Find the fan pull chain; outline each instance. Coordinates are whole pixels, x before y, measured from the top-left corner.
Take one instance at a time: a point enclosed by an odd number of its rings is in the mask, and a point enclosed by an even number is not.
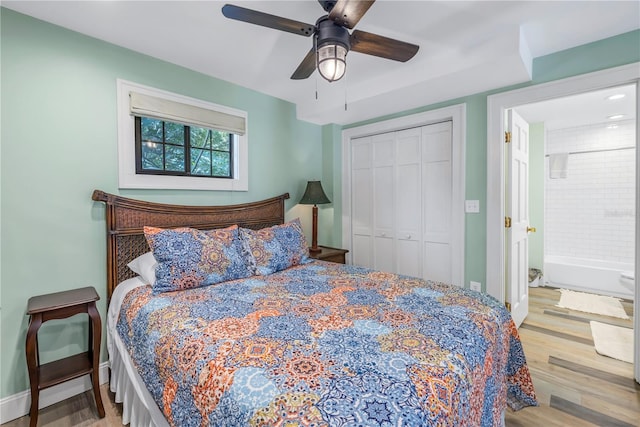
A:
[[[346,75],[342,78],[344,78],[344,91],[345,95],[344,100],[344,109],[346,112],[348,108],[346,107],[348,106],[347,101],[347,91],[348,87],[347,82],[347,77]]]

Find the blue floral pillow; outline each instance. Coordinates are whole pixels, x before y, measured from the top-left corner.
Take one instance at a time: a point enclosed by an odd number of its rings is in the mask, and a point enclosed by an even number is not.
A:
[[[241,228],[240,232],[249,253],[251,261],[255,268],[255,272],[260,275],[267,275],[293,266],[310,262],[308,245],[301,226],[299,218],[287,223],[257,230]]]
[[[228,228],[205,231],[189,228],[165,229],[153,227],[144,227],[145,236],[153,254],[158,263],[156,270],[156,281],[152,284],[154,293],[174,291],[205,286],[236,279],[248,277],[253,275],[253,268],[248,263],[247,256],[243,256],[243,245],[240,239],[238,226],[234,225]]]

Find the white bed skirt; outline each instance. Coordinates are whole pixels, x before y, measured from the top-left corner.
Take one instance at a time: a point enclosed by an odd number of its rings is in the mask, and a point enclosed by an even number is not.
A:
[[[163,415],[148,391],[144,386],[141,378],[132,365],[130,358],[123,345],[119,337],[113,337],[114,350],[110,357],[111,374],[110,383],[110,389],[115,395],[115,402],[123,404],[122,415],[122,421],[123,425],[130,424],[131,427],[159,427],[169,426]]]

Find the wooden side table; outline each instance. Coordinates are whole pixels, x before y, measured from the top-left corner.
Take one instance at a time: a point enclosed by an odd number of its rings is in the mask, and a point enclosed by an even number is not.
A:
[[[346,262],[345,256],[348,250],[323,246],[317,246],[321,250],[318,252],[310,252],[310,257],[312,258],[338,263],[345,264]]]
[[[77,289],[33,297],[29,299],[27,307],[27,314],[30,318],[26,339],[26,356],[31,390],[30,427],[37,426],[39,395],[41,390],[87,374],[91,376],[92,386],[99,416],[104,419],[105,413],[99,388],[99,365],[101,338],[101,320],[95,303],[100,298],[93,286]],[[48,363],[40,365],[37,333],[42,324],[48,320],[65,318],[81,313],[87,313],[89,318],[88,351]]]

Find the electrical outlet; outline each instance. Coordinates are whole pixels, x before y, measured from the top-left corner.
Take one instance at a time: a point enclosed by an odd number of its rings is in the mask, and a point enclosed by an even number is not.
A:
[[[481,283],[479,282],[474,281],[470,281],[470,289],[476,291],[481,292]]]

